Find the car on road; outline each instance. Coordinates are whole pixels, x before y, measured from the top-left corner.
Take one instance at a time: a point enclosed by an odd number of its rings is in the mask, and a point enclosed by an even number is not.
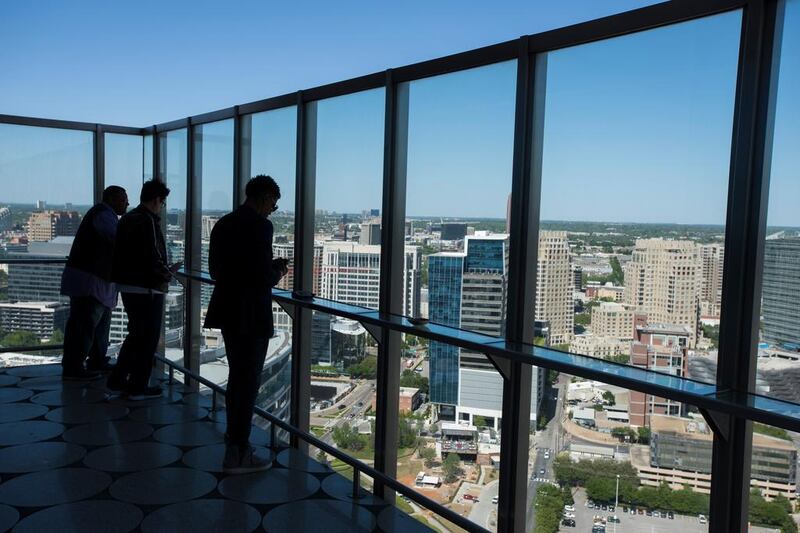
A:
[[[652,516],[657,518],[661,517],[661,515],[660,511],[654,511],[652,514]]]
[[[545,451],[544,456],[545,459],[549,459],[550,457],[550,455],[549,451]]]
[[[638,515],[642,515],[644,514],[644,510],[640,508],[636,510]]]
[[[341,404],[337,406],[337,409],[341,410],[346,408],[346,404]]]
[[[587,500],[585,504],[585,506],[589,508],[593,508],[594,504],[595,503],[590,500]]]
[[[592,533],[605,533],[606,529],[604,525],[600,524],[594,524],[592,528]]]
[[[477,502],[479,501],[477,497],[471,494],[466,493],[463,495],[463,499],[472,501]]]
[[[698,516],[700,524],[707,524],[707,519],[705,515],[701,514]]]
[[[542,476],[544,476],[546,474],[545,469],[540,469],[539,471],[539,475]]]
[[[619,517],[615,515],[609,515],[607,519],[607,522],[614,523],[620,523],[621,521]]]
[[[670,519],[674,519],[674,513],[671,511],[670,510],[667,514],[668,518]]]
[[[565,505],[564,507],[564,511],[573,512],[575,512],[575,507],[572,505]]]
[[[358,401],[355,405],[355,406],[361,408],[359,407],[363,407],[364,403],[363,401]]]
[[[497,504],[499,499],[499,497],[498,496],[494,496],[492,499],[492,504]]]
[[[609,505],[608,509],[610,512],[614,512],[615,510],[615,506],[611,505]]]
[[[608,510],[608,506],[606,504],[602,504],[601,509],[604,511]]]
[[[567,527],[576,527],[576,523],[574,519],[572,518],[565,518],[561,521],[561,525]]]
[[[629,512],[629,508],[626,506],[623,507],[623,512],[624,514],[628,514]]]
[[[649,509],[648,509],[645,514],[648,516],[653,516],[653,512]]]
[[[594,503],[594,509],[599,510],[601,509],[601,504],[597,503]]]

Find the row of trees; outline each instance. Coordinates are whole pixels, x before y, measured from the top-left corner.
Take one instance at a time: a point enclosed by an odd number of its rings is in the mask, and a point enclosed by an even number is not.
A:
[[[756,489],[752,489],[750,494],[749,511],[749,519],[751,523],[771,527],[779,527],[782,533],[797,533],[798,529],[791,515],[792,511],[791,502],[783,496],[779,496],[769,502],[764,499]]]
[[[536,526],[532,533],[556,533],[559,529],[563,511],[565,505],[574,503],[569,489],[565,488],[561,489],[549,484],[540,484],[537,488],[537,490],[534,502],[536,517]]]
[[[617,438],[621,441],[625,441],[633,443],[637,442],[640,444],[649,444],[651,435],[651,431],[649,427],[639,427],[635,430],[629,427],[616,427],[611,430],[611,435]]]
[[[34,332],[22,330],[7,332],[0,330],[0,347],[26,346],[51,345],[62,344],[64,338],[63,333],[60,329],[56,329],[50,339],[46,342],[42,343],[38,335]]]
[[[344,423],[334,429],[332,437],[337,447],[355,452],[359,452],[365,450],[374,450],[374,443],[375,421],[370,422],[371,427],[370,434],[359,434],[357,426]],[[408,413],[404,412],[400,414],[398,424],[398,448],[412,448],[416,447],[418,443],[419,427],[419,422]]]

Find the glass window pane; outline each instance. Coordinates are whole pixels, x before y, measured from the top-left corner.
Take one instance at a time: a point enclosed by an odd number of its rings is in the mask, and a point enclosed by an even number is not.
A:
[[[198,233],[200,237],[200,270],[208,273],[208,256],[211,232],[218,219],[233,210],[233,120],[226,120],[197,126],[194,131],[195,143],[195,182],[199,188],[201,201]],[[227,381],[228,369],[225,358],[225,344],[220,330],[202,328],[200,367],[201,375],[219,384],[223,384]],[[199,283],[201,313],[199,318],[201,326],[214,288],[211,284]]]
[[[93,203],[93,136],[92,132],[0,124],[0,257],[23,258],[64,259],[68,254],[82,217]],[[69,299],[59,293],[63,264],[40,265],[0,265],[0,346],[19,346],[46,343],[60,344],[69,310]],[[18,354],[1,354],[0,365],[12,364],[22,356]]]
[[[544,343],[578,353],[713,382],[717,354],[731,138],[742,12],[734,12],[556,51],[537,58],[537,70],[546,77],[542,158],[541,227],[537,270],[536,335]],[[654,406],[631,405],[631,424],[642,425]],[[679,403],[657,409],[680,410]]]
[[[800,90],[800,60],[794,52],[800,45],[800,1],[790,0],[786,6],[779,70],[767,222],[767,236],[764,249],[761,308],[761,339],[758,348],[756,393],[800,404],[800,322],[797,317],[800,304],[800,217],[797,210],[797,201],[800,197],[800,168],[798,164],[797,149],[800,138],[800,109],[796,96]]]
[[[144,181],[152,180],[153,174],[153,135],[145,135],[143,141],[143,151],[142,155],[143,161],[143,175]]]
[[[105,187],[116,185],[125,188],[129,198],[129,203],[133,206],[137,206],[144,173],[144,140],[143,136],[105,133]]]
[[[322,297],[371,308],[378,309],[380,268],[380,209],[382,202],[384,113],[385,109],[383,88],[321,101],[314,103],[316,110],[316,203],[315,232],[318,243],[315,247],[315,258],[318,253],[321,260],[320,279],[313,281]]]
[[[273,251],[274,257],[285,257],[292,260],[294,255],[294,228],[297,108],[293,106],[242,117],[243,128],[242,149],[243,167],[249,162],[249,170],[244,178],[262,174],[271,175],[281,188],[281,197],[277,211],[269,216],[274,228]],[[256,405],[288,421],[290,414],[290,396],[292,353],[292,319],[279,305],[272,303],[276,335],[271,341]],[[293,282],[293,266],[291,262],[289,273],[280,280],[278,288],[291,289]],[[286,436],[279,430],[276,437],[286,440]]]

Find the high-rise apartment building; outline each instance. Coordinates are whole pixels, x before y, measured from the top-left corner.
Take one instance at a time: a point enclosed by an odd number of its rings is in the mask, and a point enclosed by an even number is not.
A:
[[[701,262],[701,271],[702,281],[700,295],[701,314],[707,316],[718,317],[720,314],[721,306],[724,254],[725,246],[718,244],[699,245],[699,250]]]
[[[634,327],[634,311],[630,307],[613,302],[602,302],[591,310],[591,331],[593,335],[598,336],[610,337],[621,340],[632,340],[635,334]]]
[[[646,314],[650,322],[673,324],[686,327],[690,330],[689,348],[693,348],[696,340],[698,309],[702,279],[702,269],[698,246],[690,241],[680,241],[657,239],[639,239],[636,243],[631,259],[625,266],[625,303]]]
[[[651,323],[645,326],[636,326],[636,338],[631,344],[630,359],[631,365],[672,375],[686,377],[688,373],[688,348],[692,333],[687,326],[656,323]],[[654,414],[673,415],[677,416],[682,414],[682,403],[635,391],[630,391],[629,410],[630,424],[637,426],[647,426],[650,422],[650,416]]]
[[[351,242],[325,241],[323,245],[321,282],[320,287],[322,297],[336,300],[346,303],[377,309],[379,304],[380,259],[381,247],[376,245],[363,245]],[[418,315],[420,295],[420,256],[417,246],[405,246],[404,271],[403,315]]]
[[[32,242],[36,241],[41,242],[50,241],[56,237],[61,236],[75,236],[81,221],[81,217],[79,213],[75,211],[40,211],[31,214],[28,221],[28,239]]]
[[[536,296],[535,307],[535,319],[549,322],[550,341],[552,345],[569,343],[572,338],[574,326],[573,277],[570,262],[570,250],[566,232],[560,231],[541,231],[539,236],[538,251]]]
[[[763,335],[766,341],[776,345],[800,345],[800,321],[797,316],[800,308],[800,236],[790,238],[768,238],[765,243],[762,292]]]
[[[291,291],[294,287],[294,270],[293,266],[294,260],[294,242],[288,242],[286,243],[277,243],[273,244],[273,256],[276,258],[284,258],[289,260],[290,266],[286,276],[282,277],[277,286],[278,288]],[[315,242],[313,256],[313,282],[312,290],[314,294],[321,296],[322,262],[323,254],[323,246],[321,242]]]

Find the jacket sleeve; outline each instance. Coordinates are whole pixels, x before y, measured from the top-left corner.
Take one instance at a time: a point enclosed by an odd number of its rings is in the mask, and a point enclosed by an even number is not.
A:
[[[264,276],[265,283],[269,288],[274,287],[278,283],[282,276],[281,270],[277,268],[273,262],[272,242],[273,236],[273,228],[272,224],[269,220],[265,220],[265,222],[262,226],[262,238],[257,250],[255,250],[256,258],[257,272]]]
[[[148,258],[147,262],[150,266],[149,269],[155,277],[163,282],[167,282],[172,278],[166,260],[160,253],[156,233],[155,223],[151,218],[147,217],[138,226],[137,230],[141,233],[140,238],[143,245],[142,253]]]

